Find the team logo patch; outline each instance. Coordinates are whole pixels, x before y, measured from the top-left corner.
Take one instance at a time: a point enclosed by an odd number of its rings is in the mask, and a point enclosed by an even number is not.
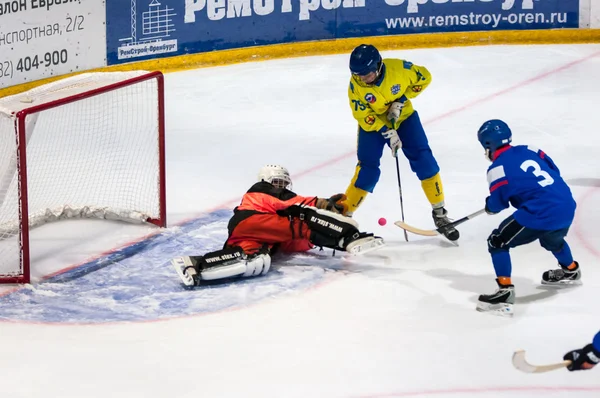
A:
[[[374,124],[376,119],[375,116],[371,115],[368,116],[364,118],[365,122],[369,125],[373,125]]]
[[[399,93],[401,89],[401,85],[400,84],[396,84],[391,87],[391,92],[394,96],[395,95]]]
[[[365,96],[365,100],[369,103],[374,103],[376,101],[376,97],[371,93],[367,93]]]
[[[412,88],[413,93],[414,92],[421,92],[422,90],[422,86],[418,85],[414,86]]]

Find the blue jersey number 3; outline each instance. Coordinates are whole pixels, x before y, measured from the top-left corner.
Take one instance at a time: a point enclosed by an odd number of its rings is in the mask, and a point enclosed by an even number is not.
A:
[[[542,179],[538,181],[538,184],[543,187],[550,185],[554,183],[554,179],[545,171],[541,169],[540,165],[534,160],[527,160],[521,164],[520,167],[524,172],[529,172],[530,168],[532,168],[531,172],[537,177],[542,177]]]

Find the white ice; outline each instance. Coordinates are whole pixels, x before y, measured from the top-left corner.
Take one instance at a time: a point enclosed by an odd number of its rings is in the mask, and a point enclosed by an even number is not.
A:
[[[526,349],[531,363],[559,362],[566,351],[588,344],[600,327],[599,206],[600,45],[551,45],[547,46],[495,46],[383,52],[385,57],[399,57],[430,68],[434,83],[414,101],[442,171],[448,210],[455,219],[481,208],[487,192],[485,161],[475,130],[488,118],[502,118],[513,128],[514,143],[539,146],[556,161],[578,201],[578,211],[568,241],[583,270],[584,286],[561,290],[541,289],[539,283],[542,272],[556,266],[554,258],[535,243],[512,251],[513,278],[517,291],[516,315],[512,320],[474,311],[477,295],[495,291],[494,273],[486,247],[486,236],[510,211],[494,216],[482,216],[463,224],[458,248],[439,238],[405,237],[393,222],[401,217],[394,160],[385,149],[381,181],[355,216],[362,228],[385,237],[388,246],[367,257],[347,260],[324,253],[285,259],[270,275],[221,288],[183,290],[168,263],[174,243],[156,244],[145,259],[137,257],[64,284],[40,283],[0,297],[0,371],[3,397],[469,397],[600,397],[599,369],[574,374],[563,370],[537,375],[520,374],[509,362],[514,349]],[[182,222],[235,206],[264,163],[283,163],[292,173],[296,193],[325,196],[344,191],[354,171],[356,126],[347,103],[348,54],[251,63],[167,74],[167,176],[169,233],[188,251],[217,248],[226,236],[226,209],[216,221],[183,232]],[[87,221],[68,221],[40,227],[33,236],[34,281],[154,232],[156,228]],[[406,222],[419,227],[431,228],[430,208],[405,158],[400,160]],[[75,289],[67,308],[51,308],[66,314],[64,322],[35,321],[62,289],[85,285],[89,290]],[[142,321],[76,322],[67,316],[80,308],[138,316]],[[172,303],[186,308],[182,316],[159,316]],[[115,285],[118,276],[129,276],[140,283]],[[384,228],[376,223],[381,216],[389,221]],[[157,322],[143,317],[156,312]],[[96,294],[112,288],[110,296]]]

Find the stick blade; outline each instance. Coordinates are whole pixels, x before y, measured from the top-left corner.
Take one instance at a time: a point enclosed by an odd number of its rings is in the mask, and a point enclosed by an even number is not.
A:
[[[435,230],[426,230],[414,227],[405,223],[401,221],[396,221],[394,224],[399,227],[405,230],[418,235],[427,236],[435,236],[439,235],[439,232]]]
[[[558,363],[546,365],[533,365],[527,362],[526,357],[526,352],[523,350],[518,350],[513,353],[512,362],[514,367],[519,370],[525,373],[542,373],[566,367],[571,364],[571,361],[565,361]]]

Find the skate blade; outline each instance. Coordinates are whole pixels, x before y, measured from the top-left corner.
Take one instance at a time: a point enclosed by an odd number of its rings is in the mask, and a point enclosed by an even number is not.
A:
[[[505,317],[513,317],[514,315],[513,304],[508,303],[504,303],[492,304],[488,303],[478,302],[476,309],[479,312],[484,312],[489,313],[493,315]]]
[[[582,281],[580,280],[573,280],[554,282],[544,281],[542,278],[541,283],[541,284],[548,287],[559,287],[557,288],[566,287],[573,287],[582,285]]]
[[[444,241],[449,243],[457,247],[459,247],[459,243],[458,239],[454,240],[449,239],[446,235],[442,234],[440,236],[442,237]]]
[[[362,255],[378,249],[386,245],[382,238],[376,238],[370,237],[368,238],[359,239],[355,241],[350,243],[346,248],[347,252],[353,255]]]
[[[194,286],[194,282],[193,277],[184,272],[185,268],[192,265],[189,257],[177,257],[173,259],[172,258],[171,263],[175,269],[175,270],[184,284],[184,285],[189,286]]]
[[[441,235],[443,236],[449,241],[458,245],[458,240],[460,239],[460,235],[454,239],[451,239],[447,233],[442,233]],[[457,233],[459,232],[457,231],[456,231]]]

